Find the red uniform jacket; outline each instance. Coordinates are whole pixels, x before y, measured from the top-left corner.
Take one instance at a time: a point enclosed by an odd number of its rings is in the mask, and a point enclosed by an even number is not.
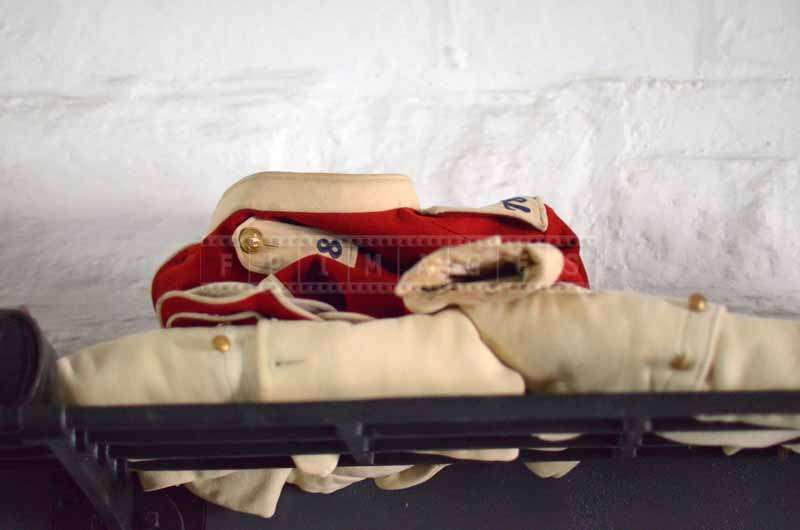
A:
[[[323,302],[338,311],[358,313],[378,318],[402,316],[408,313],[401,299],[394,294],[394,288],[400,276],[422,257],[443,246],[457,245],[499,234],[504,241],[549,242],[561,249],[565,258],[565,268],[559,280],[589,288],[588,278],[581,257],[578,237],[549,207],[534,197],[513,197],[486,209],[437,209],[426,211],[404,208],[362,213],[322,213],[261,211],[244,209],[230,215],[199,243],[188,246],[171,258],[157,271],[152,286],[152,298],[163,327],[205,325],[210,322],[252,323],[259,317],[286,319],[308,319],[307,313],[299,311],[271,290],[236,293],[240,285],[257,285],[271,273],[295,297]],[[297,259],[279,269],[268,271],[243,252],[236,235],[243,228],[263,221],[277,222],[289,228],[312,231]],[[191,290],[203,286],[220,291],[220,297],[192,296]],[[534,215],[541,217],[532,222],[523,219]],[[271,252],[269,246],[264,249],[265,257]]]

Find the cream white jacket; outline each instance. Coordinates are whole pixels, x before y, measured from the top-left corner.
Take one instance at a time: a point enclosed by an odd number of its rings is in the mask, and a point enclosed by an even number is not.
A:
[[[164,329],[131,336],[91,347],[58,361],[57,369],[60,400],[67,403],[121,405],[136,404],[258,402],[285,402],[402,397],[462,395],[513,395],[525,392],[521,376],[501,363],[484,344],[467,317],[455,309],[432,315],[419,315],[359,323],[261,320],[257,326]],[[416,466],[337,469],[337,455],[294,456],[294,471],[210,472],[156,472],[139,474],[146,490],[192,482],[189,489],[209,500],[235,509],[269,517],[273,512],[284,481],[314,492],[331,492],[359,480],[372,477],[380,488],[393,489],[411,486],[434,475],[442,466]],[[519,453],[514,449],[445,452],[453,457],[492,460],[513,460]],[[223,352],[219,348],[221,336],[225,338]]]
[[[526,389],[539,392],[599,392],[800,389],[800,324],[793,322],[734,315],[697,297],[691,301],[617,292],[597,292],[553,284],[563,262],[558,251],[547,245],[505,244],[495,239],[440,251],[425,258],[404,276],[397,289],[409,308],[426,314],[362,322],[326,321],[261,321],[255,326],[156,330],[93,346],[57,362],[59,398],[66,403],[117,404],[275,402],[421,396],[522,394]],[[337,468],[337,455],[294,456],[295,469],[239,471],[141,473],[146,490],[185,483],[196,494],[218,504],[267,517],[273,514],[283,485],[288,482],[311,492],[331,492],[368,477],[385,490],[407,487],[431,478],[443,466],[399,466],[372,468]],[[735,418],[757,424],[787,427],[780,433],[660,433],[680,442],[726,446],[731,453],[737,447],[773,445],[797,436],[800,424],[796,416]],[[517,450],[449,452],[454,457],[509,461],[517,456]],[[561,476],[577,464],[570,462],[529,465],[540,476]],[[490,277],[492,264],[517,263],[517,275]],[[474,272],[476,281],[463,281]]]

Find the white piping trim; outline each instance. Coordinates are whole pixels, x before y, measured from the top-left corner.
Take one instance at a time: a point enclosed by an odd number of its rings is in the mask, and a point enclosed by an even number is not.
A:
[[[204,313],[186,312],[176,313],[170,317],[165,326],[167,328],[171,328],[174,321],[180,318],[188,318],[212,322],[216,322],[220,324],[229,323],[233,321],[251,318],[261,319],[262,318],[257,312],[250,311],[228,315],[209,315]]]
[[[339,311],[326,311],[326,312],[317,313],[319,317],[326,321],[346,321],[354,323],[370,321],[376,319],[373,317],[362,313]]]
[[[269,292],[275,296],[276,300],[288,310],[295,312],[298,316],[312,320],[320,320],[316,315],[296,303],[284,294],[279,287],[265,281],[269,279],[280,284],[285,289],[276,278],[269,276],[257,286],[241,282],[218,282],[228,288],[236,289],[233,285],[238,284],[242,286],[240,294],[224,297],[213,297],[201,293],[215,284],[207,284],[184,291],[176,290],[166,292],[156,303],[156,313],[160,322],[164,323],[163,306],[166,301],[175,298],[181,298],[196,302],[213,305],[221,305],[239,302],[262,292]],[[317,305],[318,309],[326,310],[332,307],[322,302],[311,300],[307,305]]]

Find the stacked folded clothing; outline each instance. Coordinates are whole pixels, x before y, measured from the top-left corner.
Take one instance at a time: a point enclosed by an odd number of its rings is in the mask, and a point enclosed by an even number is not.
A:
[[[419,208],[410,180],[399,175],[363,175],[260,173],[240,181],[225,193],[212,217],[211,231],[201,242],[184,248],[161,267],[153,282],[153,304],[163,329],[123,338],[91,347],[59,360],[56,380],[60,401],[81,404],[128,404],[278,402],[432,396],[513,395],[528,392],[607,392],[800,389],[800,324],[735,315],[695,294],[688,300],[665,299],[628,293],[590,291],[577,236],[539,197],[517,196],[483,208]],[[380,488],[395,489],[419,484],[442,469],[441,465],[338,468],[338,455],[294,456],[295,469],[140,473],[146,490],[184,484],[201,497],[230,508],[270,517],[285,482],[312,492],[330,492],[371,477]],[[800,420],[794,416],[724,418],[787,428],[778,433],[727,434],[660,433],[681,442],[738,447],[772,445],[798,436]],[[441,451],[454,459],[513,460],[519,453],[516,449]],[[563,476],[576,462],[528,464],[539,476]]]

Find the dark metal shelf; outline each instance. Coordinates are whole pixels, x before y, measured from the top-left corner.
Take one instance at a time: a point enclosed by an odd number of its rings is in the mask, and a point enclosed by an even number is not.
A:
[[[800,414],[800,392],[777,392],[539,395],[518,396],[393,399],[337,402],[109,407],[70,407],[35,405],[0,409],[0,464],[32,465],[39,461],[56,458],[77,482],[111,530],[133,530],[134,506],[132,471],[294,467],[290,455],[330,453],[341,454],[340,465],[392,465],[426,463],[469,463],[443,456],[413,453],[418,450],[522,448],[519,461],[557,461],[620,458],[700,458],[725,456],[719,448],[687,446],[658,437],[657,431],[723,431],[782,430],[736,423],[700,422],[693,418],[699,415],[744,414]],[[582,433],[575,439],[553,442],[532,437],[538,433]],[[776,448],[746,451],[748,455],[788,457],[788,452]],[[538,451],[534,448],[566,448],[557,452]]]

